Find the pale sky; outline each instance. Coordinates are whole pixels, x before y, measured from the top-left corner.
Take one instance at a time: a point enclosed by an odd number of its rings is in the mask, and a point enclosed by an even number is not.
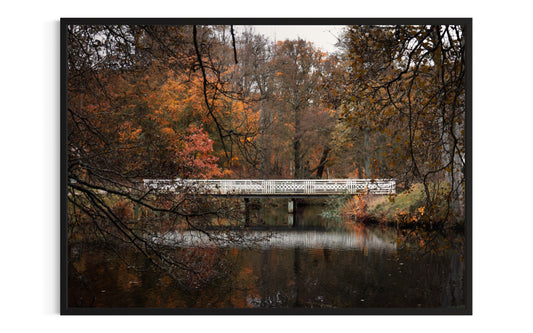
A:
[[[338,49],[333,45],[337,42],[337,37],[340,37],[342,31],[345,26],[338,25],[334,26],[308,25],[300,26],[292,25],[294,26],[272,25],[254,25],[253,27],[256,32],[264,35],[274,41],[289,39],[295,39],[300,38],[311,42],[324,51],[331,53]]]

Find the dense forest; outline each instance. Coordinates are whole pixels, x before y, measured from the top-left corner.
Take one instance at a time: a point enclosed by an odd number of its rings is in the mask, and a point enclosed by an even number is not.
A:
[[[234,205],[226,200],[149,193],[138,184],[144,179],[203,179],[216,178],[239,179],[390,178],[397,179],[399,192],[408,191],[418,183],[424,194],[424,218],[449,226],[461,224],[465,213],[465,44],[463,26],[347,26],[338,41],[338,52],[331,54],[302,39],[274,41],[254,32],[251,27],[213,26],[72,25],[67,27],[67,109],[69,236],[74,239],[87,230],[104,238],[120,239],[133,245],[159,266],[173,264],[185,270],[190,269],[188,259],[172,257],[148,241],[153,226],[139,222],[162,216],[167,217],[159,227],[171,227],[172,223],[207,232],[214,219],[236,219]],[[237,234],[230,239],[239,242],[244,240]]]

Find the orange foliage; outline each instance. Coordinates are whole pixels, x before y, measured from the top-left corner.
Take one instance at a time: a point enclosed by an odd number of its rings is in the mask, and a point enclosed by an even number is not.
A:
[[[343,215],[354,218],[357,222],[368,222],[370,218],[370,215],[367,210],[368,205],[367,204],[367,199],[366,195],[355,195],[340,209]]]
[[[114,205],[113,210],[114,214],[119,218],[122,220],[131,219],[133,216],[133,208],[132,208],[130,203],[126,202],[127,201],[120,200]]]
[[[213,141],[208,136],[206,132],[201,128],[191,125],[187,130],[187,135],[184,139],[183,148],[176,153],[176,158],[183,169],[183,174],[181,175],[185,178],[207,178],[207,179],[221,176],[221,171],[215,162],[219,159],[212,155],[213,151]]]

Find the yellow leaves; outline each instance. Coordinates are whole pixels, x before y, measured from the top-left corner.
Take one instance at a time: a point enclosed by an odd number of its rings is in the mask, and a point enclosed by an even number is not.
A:
[[[414,136],[414,140],[416,141],[420,140],[420,139],[422,132],[421,134],[421,130],[415,130]]]
[[[224,178],[231,178],[235,176],[235,175],[233,171],[228,169],[224,169],[222,172],[221,177]]]
[[[395,218],[398,223],[415,223],[421,220],[423,215],[424,215],[425,207],[423,206],[418,208],[417,208],[414,213],[410,213],[405,209],[401,209],[397,208],[395,214]]]
[[[126,143],[129,141],[135,140],[139,137],[142,132],[142,128],[138,127],[136,129],[131,121],[126,121],[120,126],[120,130],[118,134],[119,138],[122,143]]]
[[[408,214],[406,210],[403,210],[397,209],[397,211],[396,215],[401,216],[406,216]]]
[[[132,137],[137,138],[139,137],[142,132],[142,128],[138,128],[132,132]]]
[[[167,127],[165,127],[161,129],[161,131],[164,135],[169,136],[173,136],[175,135],[175,131],[171,128]]]

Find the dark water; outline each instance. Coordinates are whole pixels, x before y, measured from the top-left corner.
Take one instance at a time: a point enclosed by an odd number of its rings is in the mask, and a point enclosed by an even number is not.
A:
[[[187,283],[178,283],[152,266],[146,258],[129,249],[113,249],[97,244],[78,243],[69,247],[69,306],[74,307],[241,308],[291,308],[298,307],[355,308],[419,307],[460,308],[464,306],[464,287],[463,236],[459,234],[442,234],[419,231],[401,232],[391,228],[361,225],[350,222],[339,223],[322,218],[319,214],[323,207],[306,207],[298,210],[293,227],[289,227],[286,210],[257,211],[253,218],[261,217],[264,224],[276,227],[272,237],[253,248],[220,247],[196,248],[191,245],[173,249],[178,256],[197,260],[203,269],[201,276],[190,275]],[[257,230],[249,232],[260,236],[267,232]]]

